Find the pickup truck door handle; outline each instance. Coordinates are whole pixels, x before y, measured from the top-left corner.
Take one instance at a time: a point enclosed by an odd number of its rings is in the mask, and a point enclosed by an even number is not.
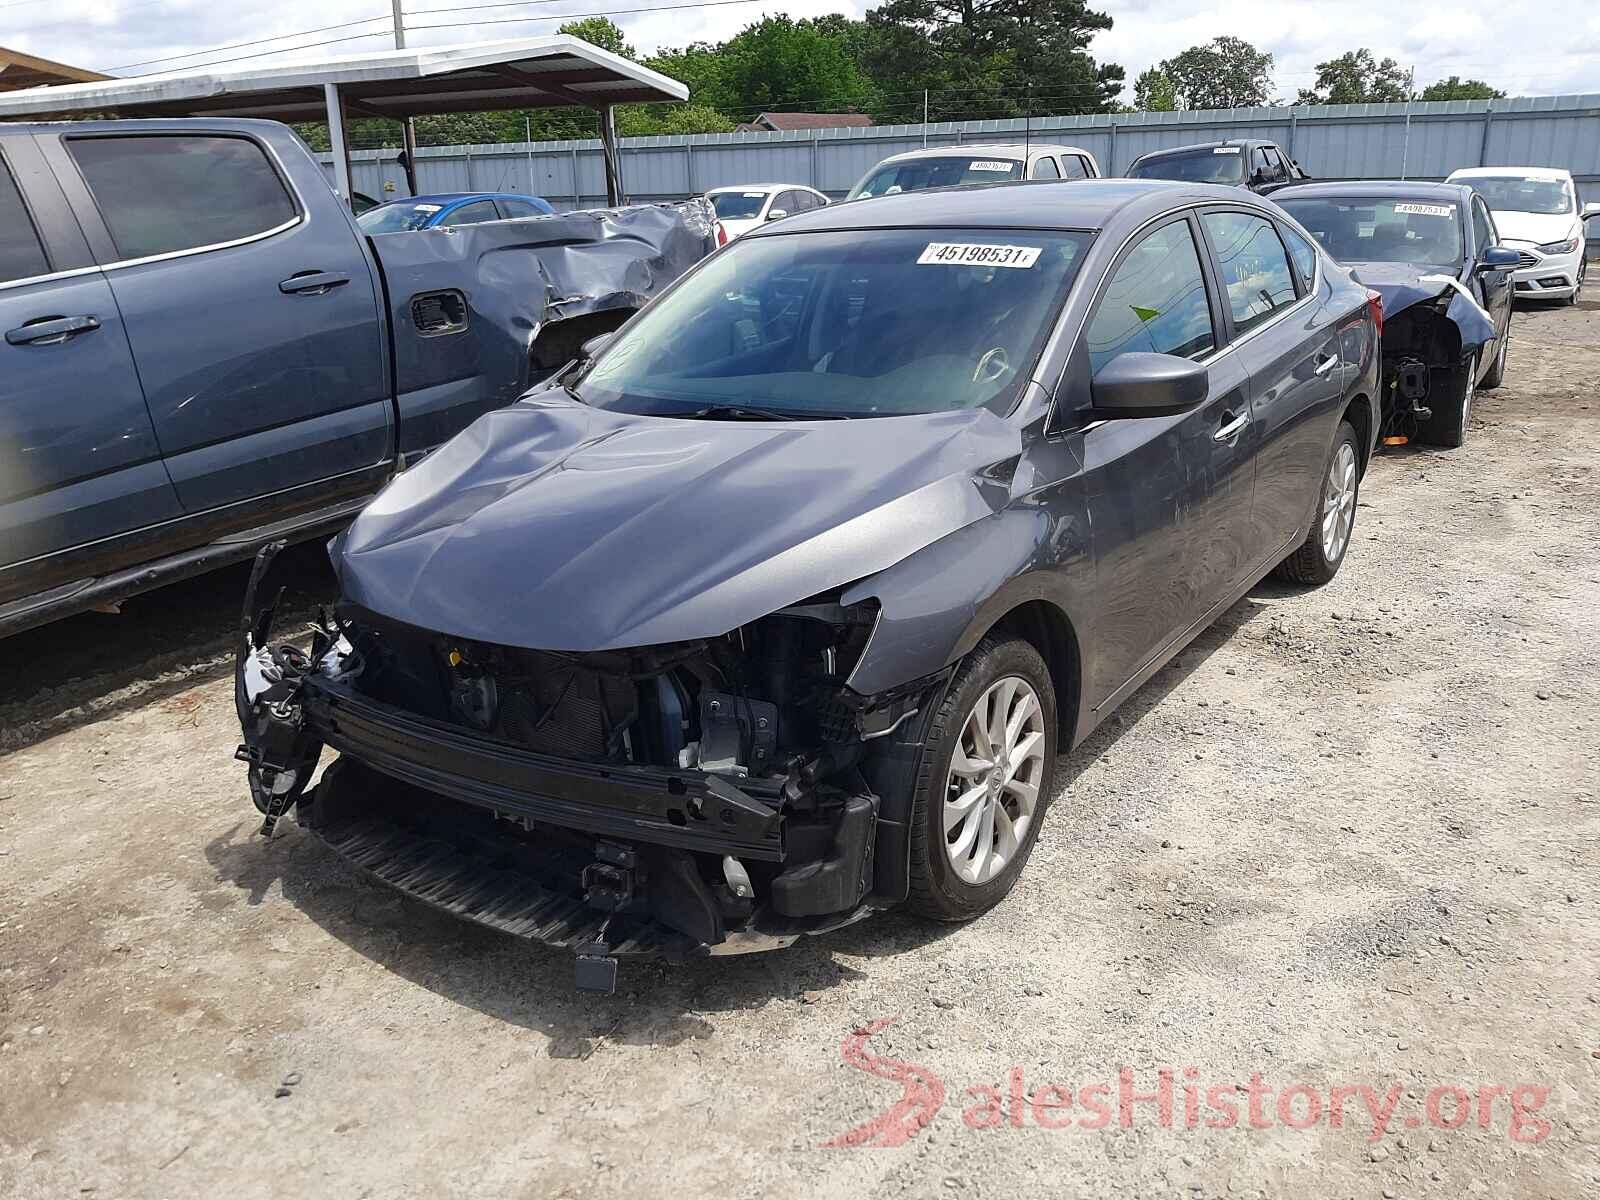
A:
[[[1230,440],[1244,428],[1249,420],[1248,410],[1240,412],[1236,417],[1224,412],[1223,416],[1230,418],[1212,434],[1216,442],[1225,442]]]
[[[54,345],[61,344],[80,334],[98,329],[101,323],[92,315],[68,317],[54,317],[35,320],[8,331],[5,335],[6,342],[12,345]]]
[[[279,290],[285,294],[298,295],[323,295],[338,287],[348,284],[350,279],[349,275],[316,271],[307,271],[298,273],[279,283]]]
[[[1318,361],[1314,369],[1314,373],[1318,376],[1324,376],[1334,369],[1339,364],[1339,359],[1337,355],[1330,354]]]

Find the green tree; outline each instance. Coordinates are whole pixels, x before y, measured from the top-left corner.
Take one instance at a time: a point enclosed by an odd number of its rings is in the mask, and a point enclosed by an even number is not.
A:
[[[809,22],[797,22],[786,16],[771,16],[749,26],[717,49],[722,88],[731,106],[723,109],[728,115],[747,120],[762,111],[806,110],[819,111],[850,111],[870,107],[873,88],[863,71],[846,53],[839,40]]]
[[[1140,74],[1135,81],[1133,108],[1137,111],[1175,111],[1178,106],[1176,85],[1161,67],[1150,67]]]
[[[1171,81],[1177,107],[1196,110],[1262,106],[1271,103],[1272,54],[1258,50],[1250,43],[1237,37],[1219,36],[1208,44],[1191,47],[1160,64],[1159,72]]]
[[[637,57],[636,52],[626,41],[622,30],[611,20],[601,15],[564,23],[559,27],[558,32],[576,37],[600,48],[631,60]]]
[[[1315,87],[1299,91],[1298,104],[1372,103],[1405,101],[1412,97],[1411,74],[1388,56],[1377,62],[1369,49],[1360,48],[1319,64]]]
[[[1468,99],[1493,99],[1502,98],[1507,94],[1483,81],[1472,79],[1462,80],[1456,74],[1429,85],[1420,93],[1419,99],[1427,101],[1438,101]]]

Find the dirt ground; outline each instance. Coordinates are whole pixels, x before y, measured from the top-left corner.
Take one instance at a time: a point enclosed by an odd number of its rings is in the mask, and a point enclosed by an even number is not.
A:
[[[625,966],[614,998],[575,994],[570,958],[441,917],[364,881],[292,824],[270,844],[254,836],[223,661],[243,573],[226,573],[5,642],[0,695],[0,1195],[11,1197],[587,1197],[672,1188],[726,1196],[975,1196],[1592,1197],[1600,1193],[1600,637],[1600,304],[1517,314],[1506,388],[1480,396],[1468,446],[1456,453],[1390,452],[1367,475],[1351,557],[1333,585],[1312,593],[1264,586],[1245,598],[1068,760],[1035,856],[1012,897],[977,923],[938,929],[890,914],[778,953],[677,967]],[[296,557],[294,603],[304,608],[330,588],[313,549]],[[1158,1102],[1162,1068],[1171,1069],[1171,1107]]]

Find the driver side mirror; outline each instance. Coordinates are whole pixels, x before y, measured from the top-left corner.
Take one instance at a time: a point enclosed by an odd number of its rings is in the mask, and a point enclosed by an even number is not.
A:
[[[1106,363],[1093,378],[1091,385],[1091,406],[1094,417],[1103,419],[1136,418],[1173,415],[1190,410],[1204,401],[1209,391],[1208,370],[1205,365],[1172,355],[1146,352],[1125,352]]]
[[[1581,216],[1584,221],[1594,217],[1600,217],[1600,202],[1589,202],[1584,205]]]
[[[1519,266],[1521,259],[1520,252],[1507,246],[1495,245],[1487,248],[1483,251],[1478,267],[1479,272],[1499,271],[1514,269]]]
[[[785,217],[789,215],[787,210],[779,208],[770,209],[765,219],[770,222]]]

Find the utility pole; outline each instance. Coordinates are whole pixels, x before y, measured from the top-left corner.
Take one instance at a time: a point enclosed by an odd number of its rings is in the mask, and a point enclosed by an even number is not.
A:
[[[403,120],[402,134],[404,165],[409,193],[414,196],[418,194],[416,164],[416,155],[417,151],[414,118],[407,115]],[[402,7],[402,0],[392,0],[393,33],[395,49],[405,49],[405,34]]]
[[[1402,181],[1406,180],[1409,163],[1409,143],[1411,134],[1412,108],[1415,96],[1415,69],[1414,65],[1408,69],[1407,80],[1407,102],[1402,166],[1400,177]]]
[[[922,135],[922,144],[925,149],[927,145],[929,113],[929,96],[928,89],[924,88],[924,115]]]

